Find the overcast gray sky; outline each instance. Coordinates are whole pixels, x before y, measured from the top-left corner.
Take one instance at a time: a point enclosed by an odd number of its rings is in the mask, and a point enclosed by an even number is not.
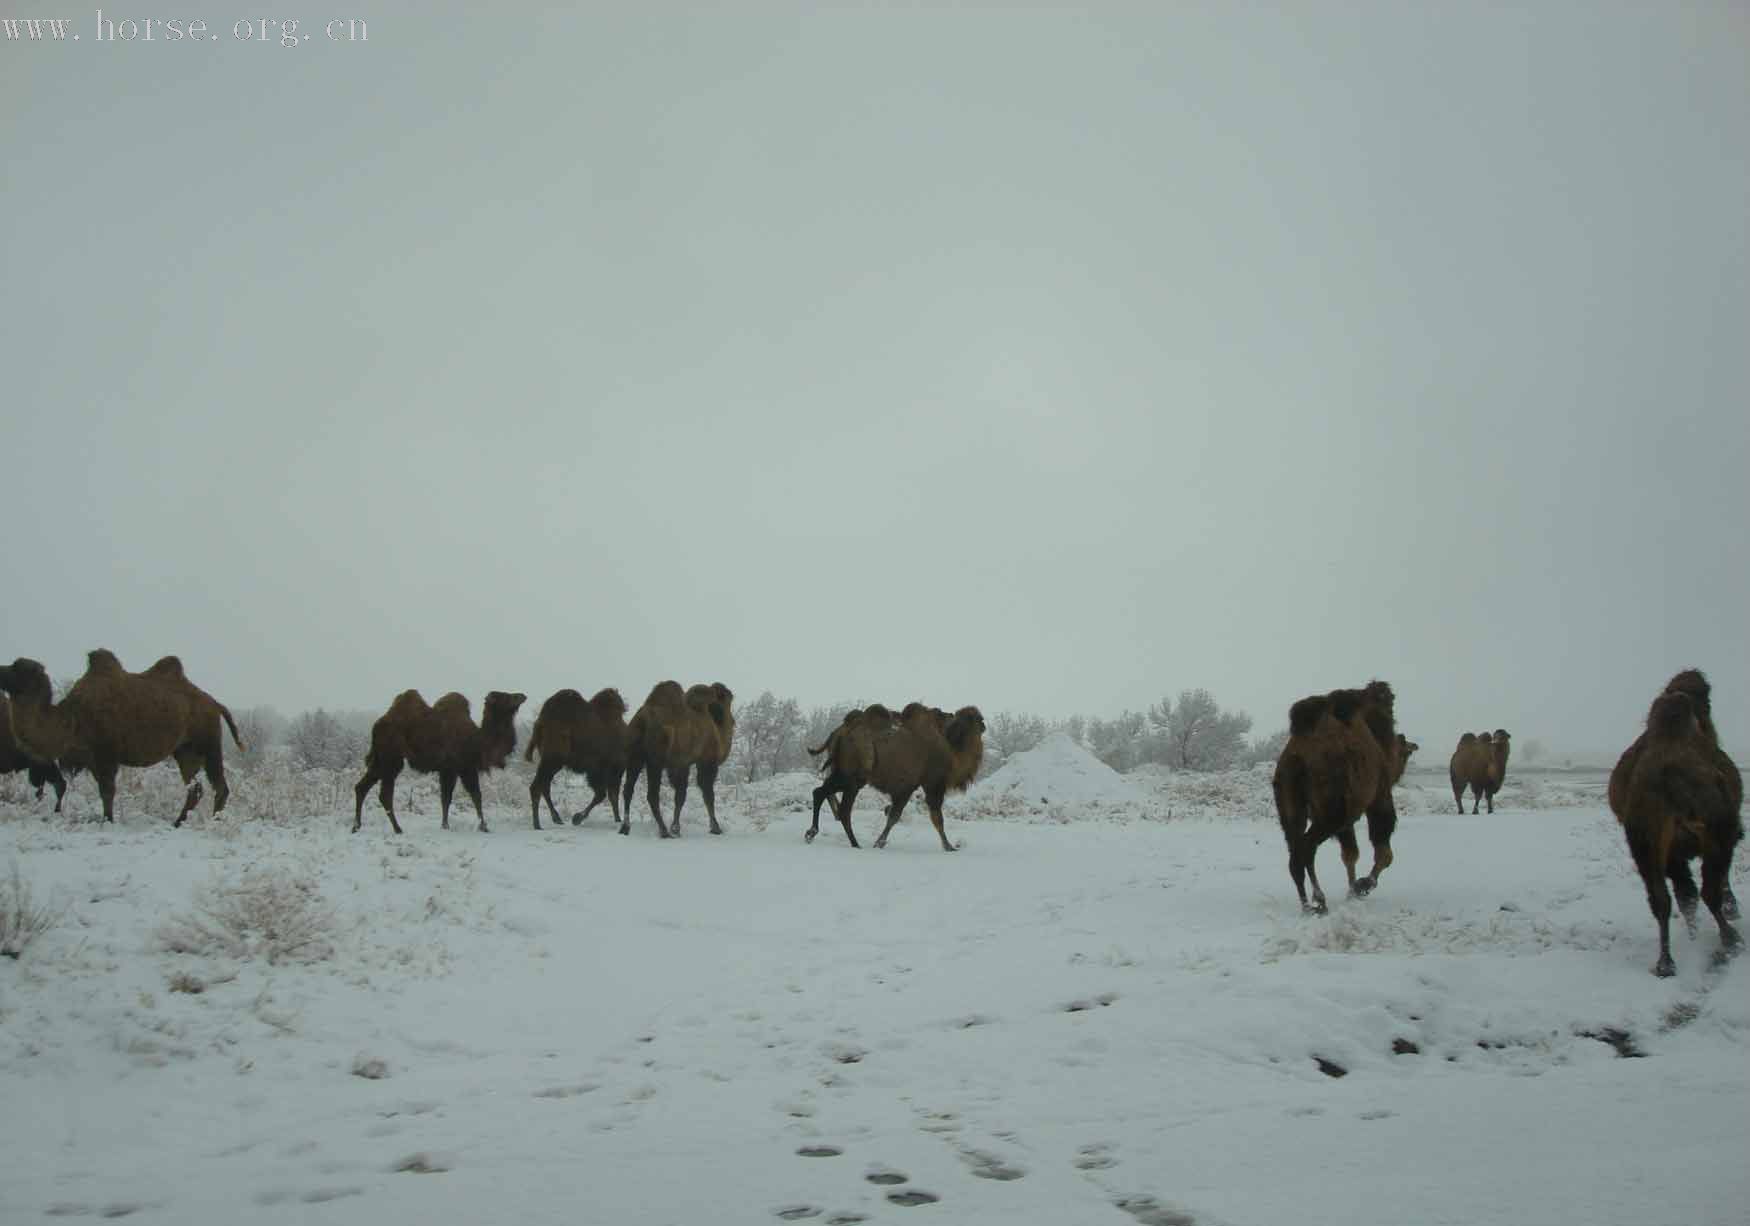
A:
[[[9,516],[2,656],[31,655],[68,676],[101,644],[138,669],[168,651],[230,705],[380,707],[407,685],[436,693],[619,686],[633,702],[668,675],[825,703],[851,696],[1105,716],[1199,685],[1275,729],[1295,697],[1380,676],[1397,686],[1400,724],[1442,758],[1461,729],[1500,725],[1558,747],[1612,750],[1635,735],[1653,692],[1680,666],[1707,669],[1727,742],[1750,746],[1750,11],[1742,4],[1093,4],[1084,9],[631,3],[537,16],[459,3],[316,10],[291,2],[300,45],[235,41],[231,8],[190,6],[219,41],[98,41],[93,5],[64,9],[79,43],[0,42],[0,326]],[[368,21],[368,43],[329,43],[322,25],[335,14]]]

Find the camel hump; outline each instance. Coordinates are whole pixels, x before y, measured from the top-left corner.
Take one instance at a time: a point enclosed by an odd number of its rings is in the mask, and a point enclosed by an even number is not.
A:
[[[1329,706],[1329,700],[1323,696],[1311,696],[1298,701],[1291,706],[1289,714],[1290,735],[1306,735],[1310,733],[1325,713]]]
[[[589,705],[605,718],[611,719],[623,716],[626,710],[626,702],[616,687],[605,687],[597,692],[590,700]]]
[[[168,655],[158,660],[146,671],[149,676],[178,680],[186,680],[186,676],[181,660],[175,655]]]
[[[466,696],[458,692],[451,691],[445,694],[432,704],[432,710],[447,714],[458,712],[464,716],[471,716],[471,706]]]
[[[539,713],[539,718],[570,718],[580,714],[585,705],[585,700],[578,690],[567,688],[555,692],[543,705]]]
[[[645,701],[645,706],[660,706],[677,707],[685,704],[685,693],[677,680],[666,680],[654,686]]]
[[[1662,739],[1680,737],[1691,731],[1695,724],[1694,705],[1688,694],[1678,691],[1661,694],[1654,702],[1648,716],[1648,731],[1653,736]]]
[[[1332,691],[1328,696],[1332,716],[1342,722],[1348,722],[1364,704],[1365,697],[1362,691],[1350,689]]]
[[[119,674],[125,671],[118,657],[107,649],[99,648],[88,652],[87,660],[88,664],[87,671],[92,674]]]
[[[1477,739],[1476,734],[1467,731],[1461,735],[1459,742],[1459,746],[1474,744]]]

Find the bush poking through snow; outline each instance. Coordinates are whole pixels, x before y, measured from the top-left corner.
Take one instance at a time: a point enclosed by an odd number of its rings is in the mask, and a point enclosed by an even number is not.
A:
[[[36,904],[28,886],[23,880],[15,861],[9,879],[0,880],[0,955],[14,959],[19,958],[26,947],[39,935],[56,925],[60,917],[46,906]]]
[[[269,962],[317,962],[333,956],[334,917],[319,895],[315,881],[272,868],[256,870],[235,883],[208,885],[197,890],[194,909],[163,922],[156,932],[159,948],[167,952],[226,956],[237,959],[264,958]]]

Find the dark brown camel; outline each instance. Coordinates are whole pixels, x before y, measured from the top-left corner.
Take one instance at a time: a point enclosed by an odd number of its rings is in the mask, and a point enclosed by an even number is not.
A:
[[[951,852],[958,848],[946,838],[943,805],[948,793],[963,791],[975,777],[982,761],[985,721],[976,706],[961,707],[954,715],[913,702],[895,719],[871,718],[866,710],[861,721],[849,720],[821,749],[830,753],[822,768],[826,777],[814,794],[813,824],[804,839],[811,841],[818,832],[819,807],[823,800],[830,801],[853,847],[857,845],[849,820],[857,793],[864,785],[888,795],[887,821],[874,846],[882,849],[911,796],[921,789],[942,848]]]
[[[1686,670],[1672,678],[1649,712],[1647,727],[1620,757],[1607,784],[1610,807],[1623,827],[1661,934],[1661,954],[1654,973],[1665,976],[1675,972],[1669,949],[1668,920],[1673,894],[1692,936],[1697,929],[1697,898],[1707,902],[1721,928],[1723,958],[1737,947],[1737,934],[1728,921],[1739,918],[1739,906],[1729,882],[1730,862],[1741,836],[1742,775],[1733,760],[1721,749],[1711,715],[1711,687],[1699,670]],[[1698,857],[1703,860],[1703,883],[1698,891],[1688,861]],[[1710,863],[1718,887],[1717,908],[1709,895]]]
[[[530,788],[534,829],[541,829],[540,800],[544,798],[556,826],[563,824],[550,795],[551,781],[563,768],[584,775],[594,795],[586,808],[572,817],[572,825],[579,825],[605,797],[609,802],[617,825],[620,817],[618,792],[625,769],[628,730],[625,703],[617,688],[604,688],[588,701],[575,689],[559,690],[544,703],[537,718],[524,757],[532,761],[538,752],[541,759]]]
[[[1493,733],[1463,734],[1449,762],[1449,776],[1459,814],[1463,814],[1462,800],[1465,788],[1470,787],[1473,797],[1472,815],[1478,813],[1478,807],[1486,800],[1488,813],[1493,813],[1493,798],[1503,783],[1510,751],[1510,734],[1504,729],[1498,729]]]
[[[1322,914],[1328,909],[1326,900],[1313,866],[1318,845],[1327,838],[1337,838],[1353,896],[1367,896],[1377,885],[1379,876],[1393,861],[1390,840],[1397,819],[1391,790],[1396,743],[1393,690],[1386,682],[1374,680],[1361,690],[1340,690],[1299,700],[1290,709],[1290,736],[1280,756],[1272,781],[1276,805],[1289,852],[1289,869],[1304,910]],[[1365,813],[1375,861],[1368,876],[1358,879],[1354,871],[1360,855],[1352,826]],[[1312,884],[1310,904],[1305,884]]]
[[[42,664],[22,658],[0,671],[0,688],[11,694],[13,726],[20,744],[31,757],[71,768],[89,768],[97,782],[106,821],[114,821],[115,784],[119,766],[146,767],[173,757],[188,788],[183,807],[174,824],[179,827],[203,794],[196,776],[203,768],[213,787],[213,813],[222,812],[229,792],[223,767],[221,719],[230,730],[234,743],[242,745],[229,709],[187,679],[179,658],[167,655],[141,674],[127,672],[112,651],[97,649],[88,653],[88,669],[59,704],[52,702],[52,684]]]
[[[402,833],[393,808],[393,786],[404,765],[420,773],[438,773],[443,829],[449,829],[448,815],[456,782],[460,779],[476,810],[479,830],[487,833],[479,782],[481,774],[504,767],[516,744],[515,716],[526,695],[494,691],[486,694],[481,724],[475,725],[466,696],[451,691],[429,706],[417,690],[410,689],[398,695],[387,712],[373,726],[365,773],[355,788],[355,832],[361,828],[364,796],[380,781],[379,798],[395,833]]]
[[[60,813],[67,786],[66,778],[54,762],[44,762],[27,754],[17,740],[12,727],[10,700],[0,694],[0,775],[25,771],[38,801],[42,799],[45,784],[52,784],[55,794],[54,812]]]
[[[722,764],[731,751],[735,726],[732,691],[722,683],[694,685],[683,692],[677,681],[658,682],[628,725],[626,771],[623,784],[620,834],[629,834],[632,795],[640,774],[648,770],[647,799],[661,837],[678,836],[689,771],[694,770],[706,806],[710,833],[723,834],[715,815],[714,784]],[[674,795],[673,827],[664,824],[660,809],[660,780],[665,773]]]

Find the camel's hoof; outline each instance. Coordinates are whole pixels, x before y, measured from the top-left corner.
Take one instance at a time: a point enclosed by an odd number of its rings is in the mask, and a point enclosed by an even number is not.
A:
[[[812,830],[805,832],[805,843],[812,843],[816,837],[818,831],[810,829]]]
[[[953,852],[959,850],[959,846],[951,843],[946,843],[943,845],[944,851]]]
[[[629,835],[629,826],[621,826],[618,831],[621,836]]]
[[[724,832],[721,827],[714,826],[710,828],[710,833],[713,835],[722,835]]]
[[[1351,896],[1364,898],[1371,894],[1377,883],[1365,878],[1357,881],[1351,888]]]
[[[580,823],[584,820],[582,814],[574,814],[571,819],[571,823],[574,827],[582,824]]]
[[[1728,891],[1725,895],[1722,906],[1722,915],[1729,920],[1736,920],[1740,918],[1739,904],[1734,894]]]
[[[1302,906],[1303,915],[1323,916],[1328,914],[1328,908],[1325,901],[1321,899],[1310,903],[1303,901]]]
[[[1672,977],[1675,973],[1674,960],[1668,955],[1660,957],[1653,968],[1653,972],[1657,977],[1664,978]]]

